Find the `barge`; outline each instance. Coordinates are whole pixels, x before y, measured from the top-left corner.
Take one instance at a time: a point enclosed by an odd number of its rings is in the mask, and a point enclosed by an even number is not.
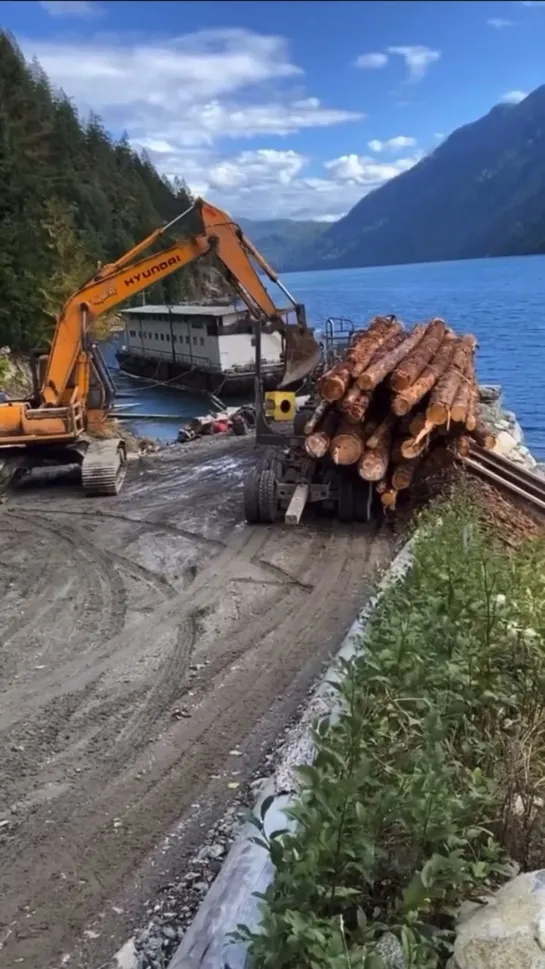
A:
[[[231,303],[223,305],[180,304],[176,305],[146,305],[134,306],[122,311],[125,323],[123,344],[115,353],[120,369],[131,376],[150,379],[189,391],[208,391],[225,399],[251,395],[254,389],[255,375],[255,324],[247,310]],[[262,335],[262,355],[261,372],[265,391],[277,389],[284,371],[282,337],[276,333]],[[291,323],[292,307],[280,311],[286,322]]]

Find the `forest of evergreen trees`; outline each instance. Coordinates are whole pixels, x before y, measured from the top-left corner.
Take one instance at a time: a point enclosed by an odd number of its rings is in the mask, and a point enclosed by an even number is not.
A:
[[[22,351],[44,344],[51,335],[55,317],[67,296],[91,275],[99,260],[103,263],[116,259],[157,226],[184,210],[190,204],[187,186],[182,182],[172,183],[160,176],[149,160],[132,150],[125,136],[115,142],[96,115],[82,121],[67,95],[54,89],[38,63],[27,64],[12,36],[0,31],[0,344]],[[149,290],[148,301],[177,301],[185,295],[195,299],[195,272],[184,271]]]

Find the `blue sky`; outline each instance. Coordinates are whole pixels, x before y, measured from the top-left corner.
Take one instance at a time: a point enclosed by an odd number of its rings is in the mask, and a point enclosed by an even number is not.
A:
[[[340,217],[366,193],[412,165],[455,128],[481,116],[500,100],[518,100],[545,81],[545,0],[445,0],[401,0],[348,0],[257,0],[104,2],[89,0],[0,2],[0,24],[11,31],[28,57],[36,55],[54,83],[61,86],[84,113],[95,109],[115,135],[126,129],[133,144],[145,148],[163,173],[183,176],[194,191],[227,208],[233,215],[254,218],[315,218],[326,221]]]

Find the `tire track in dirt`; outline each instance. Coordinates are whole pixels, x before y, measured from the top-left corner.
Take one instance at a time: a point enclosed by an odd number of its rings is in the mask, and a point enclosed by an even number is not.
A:
[[[15,544],[29,542],[38,520],[52,569],[47,579],[55,581],[54,562],[62,563],[59,574],[77,570],[82,583],[79,602],[85,615],[56,668],[43,670],[28,681],[3,682],[0,697],[0,729],[25,751],[11,751],[5,803],[10,804],[10,787],[21,806],[7,831],[0,831],[0,860],[4,892],[0,922],[14,930],[2,953],[7,969],[20,963],[54,969],[96,917],[118,920],[95,941],[86,940],[89,961],[77,963],[79,969],[95,969],[111,953],[114,937],[122,940],[127,929],[123,915],[112,916],[111,904],[128,891],[135,901],[150,897],[152,877],[170,880],[162,866],[144,877],[145,861],[197,800],[207,812],[222,812],[227,796],[225,774],[231,771],[229,751],[236,747],[245,753],[236,763],[242,778],[258,765],[264,744],[270,744],[347,628],[369,587],[375,563],[388,554],[389,541],[367,529],[342,530],[328,522],[294,530],[241,526],[240,476],[224,475],[220,490],[212,474],[187,473],[195,465],[171,454],[145,477],[127,481],[126,498],[101,502],[92,510],[82,501],[83,518],[97,529],[78,522],[80,498],[44,494],[44,508],[27,494],[6,515],[0,508],[0,527],[6,536],[15,528]],[[141,553],[168,534],[192,541],[199,550],[190,567],[173,584],[148,565],[156,560]],[[113,571],[127,598],[123,629],[108,628],[87,607],[97,605],[109,621],[108,600],[99,601],[100,577]],[[49,611],[33,627],[45,637],[56,617]],[[134,600],[139,588],[149,590],[145,614]],[[66,602],[59,597],[57,625],[64,629]],[[186,675],[193,656],[204,659],[203,668]],[[181,704],[191,715],[178,721],[171,714]],[[180,853],[160,865],[181,865],[182,842]],[[101,544],[102,521],[111,532]],[[10,647],[21,653],[20,640],[15,636]],[[95,597],[85,594],[86,575]],[[244,463],[250,448],[237,449]],[[130,545],[142,525],[138,547]],[[36,567],[26,558],[27,576]],[[199,836],[198,826],[187,838]]]
[[[225,582],[225,569],[235,555],[249,559],[258,552],[266,539],[266,535],[258,529],[250,529],[236,534],[229,545],[196,575],[194,582],[188,587],[157,607],[152,614],[138,623],[106,640],[95,641],[80,651],[78,656],[61,667],[45,674],[41,679],[39,696],[28,694],[28,688],[15,686],[7,695],[0,694],[0,731],[15,717],[22,718],[29,715],[36,707],[67,692],[80,689],[114,663],[138,652],[145,651],[148,637],[152,636],[160,624],[163,632],[174,622],[178,622],[182,612],[206,605],[212,593],[217,595]]]

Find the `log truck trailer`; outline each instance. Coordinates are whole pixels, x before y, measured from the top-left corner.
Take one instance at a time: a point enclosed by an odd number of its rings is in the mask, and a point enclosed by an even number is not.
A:
[[[214,252],[222,264],[227,280],[247,306],[256,326],[256,414],[262,411],[261,354],[261,332],[278,332],[282,335],[284,367],[282,386],[290,385],[312,372],[320,357],[320,349],[307,325],[304,307],[295,301],[274,272],[238,226],[226,213],[198,198],[189,208],[163,227],[156,230],[115,262],[102,267],[67,301],[58,318],[51,347],[47,354],[36,354],[33,358],[33,389],[29,397],[0,401],[0,471],[22,474],[33,467],[45,464],[80,464],[83,489],[88,495],[116,495],[122,486],[126,470],[126,448],[122,439],[99,439],[92,434],[99,432],[112,408],[115,389],[99,348],[91,339],[89,326],[95,318],[207,253]],[[294,308],[297,323],[289,325],[281,316],[252,263],[252,259],[266,276],[278,285]],[[165,249],[142,258],[142,254],[166,234],[177,240]],[[270,437],[270,427],[265,423],[266,444],[285,445],[286,438]]]

